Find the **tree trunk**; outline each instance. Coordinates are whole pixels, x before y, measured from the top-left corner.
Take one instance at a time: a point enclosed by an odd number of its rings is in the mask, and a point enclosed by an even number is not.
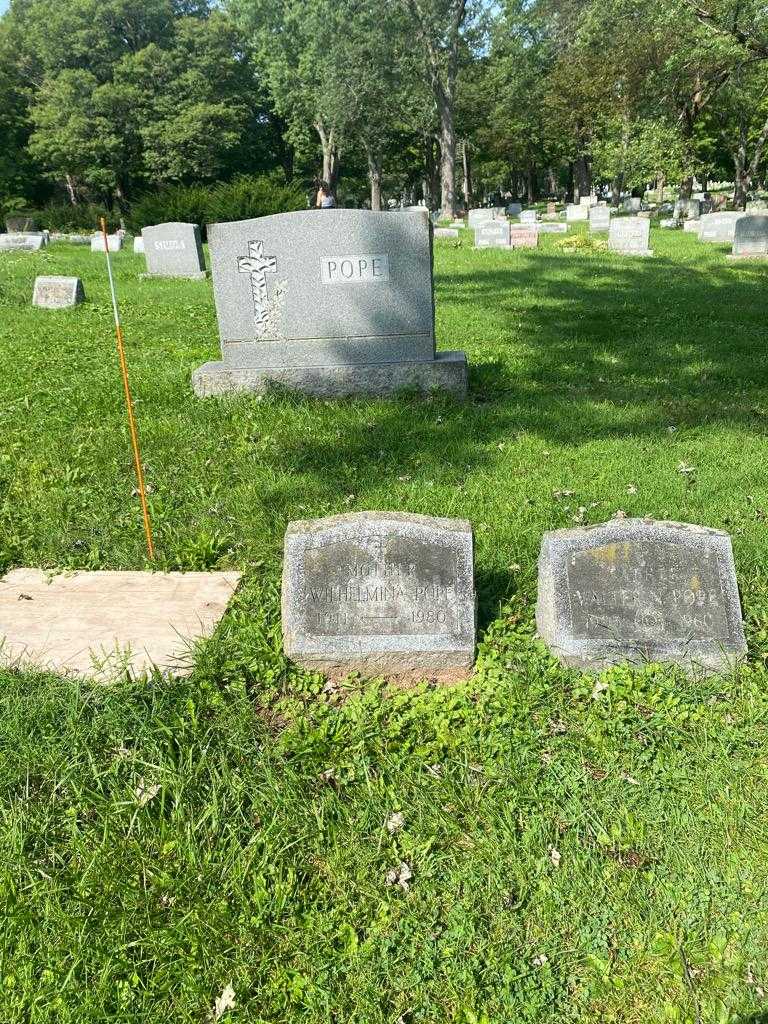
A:
[[[69,174],[66,174],[65,183],[69,197],[70,202],[73,206],[77,205],[77,199],[73,177]]]
[[[322,180],[328,184],[331,194],[335,194],[339,171],[339,154],[335,140],[335,129],[326,130],[325,126],[321,121],[314,124],[319,136],[322,148],[323,160]]]
[[[440,120],[440,174],[441,196],[440,205],[441,217],[453,220],[456,215],[455,195],[454,188],[456,146],[452,97],[446,96],[445,90],[439,89],[440,99],[438,104]]]
[[[532,164],[528,163],[526,170],[526,188],[527,202],[529,205],[534,203],[536,198],[535,177],[535,172]]]
[[[380,156],[369,150],[367,153],[368,158],[369,176],[371,195],[371,211],[381,211],[381,189],[382,165]]]
[[[664,200],[665,176],[663,173],[659,173],[657,179],[657,200],[660,206]]]
[[[578,202],[581,196],[589,196],[591,192],[591,171],[588,158],[584,155],[580,155],[574,162],[574,201]]]
[[[467,143],[464,139],[462,145],[463,181],[463,193],[466,210],[472,209],[472,190],[471,167]]]

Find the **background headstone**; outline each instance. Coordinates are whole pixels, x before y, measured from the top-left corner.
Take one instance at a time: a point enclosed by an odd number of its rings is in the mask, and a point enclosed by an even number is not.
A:
[[[475,227],[475,248],[508,248],[510,244],[510,226],[507,219],[482,222]]]
[[[735,235],[736,222],[747,215],[743,212],[737,211],[724,211],[720,212],[702,215],[700,219],[699,240],[703,242],[726,243],[732,243]]]
[[[459,237],[459,232],[457,228],[449,227],[438,227],[434,229],[434,238],[452,238],[454,239]]]
[[[538,220],[538,212],[534,209],[522,211],[519,215],[520,222],[524,224],[536,223]]]
[[[652,252],[649,248],[650,226],[650,220],[639,217],[617,217],[610,220],[608,248],[615,252],[632,255],[651,256]]]
[[[589,209],[587,206],[579,204],[568,204],[566,207],[566,222],[588,221]]]
[[[554,655],[567,664],[590,670],[625,661],[670,661],[714,672],[728,670],[746,651],[740,603],[730,538],[725,532],[694,525],[625,518],[596,526],[553,531],[544,535],[539,562],[539,587],[536,618],[538,630]]]
[[[33,305],[47,309],[60,309],[75,306],[83,302],[85,297],[82,281],[77,277],[49,276],[39,276],[35,279],[33,295]]]
[[[699,234],[701,225],[701,220],[685,220],[682,225],[684,231],[690,233]]]
[[[734,232],[732,255],[736,257],[763,257],[768,256],[768,215],[748,215],[736,221]]]
[[[512,202],[507,205],[506,210],[507,215],[514,217],[519,217],[522,211],[522,207],[521,203],[517,202]]]
[[[463,397],[467,388],[467,365],[464,353],[435,352],[431,227],[428,218],[417,212],[392,213],[349,209],[294,212],[242,221],[210,225],[208,231],[214,293],[223,361],[207,363],[194,372],[193,385],[198,396],[241,390],[262,391],[272,383],[327,398],[355,394],[387,395],[406,389],[422,391],[447,390]]]
[[[0,250],[14,250],[37,251],[44,247],[46,243],[45,236],[41,233],[7,233],[5,234],[0,234]]]
[[[133,250],[134,254],[145,254],[145,245],[143,237],[140,235],[133,238]]]
[[[611,210],[608,206],[596,205],[589,208],[589,223],[590,233],[603,232],[609,231],[611,218]]]
[[[282,597],[284,653],[302,666],[338,677],[357,671],[369,677],[459,679],[467,676],[473,666],[475,643],[475,608],[472,528],[467,521],[391,512],[364,512],[289,524],[285,537]]]
[[[182,277],[198,279],[206,276],[200,229],[197,225],[189,223],[170,222],[157,225],[143,227],[142,234],[148,277]]]
[[[517,230],[511,232],[510,237],[510,243],[513,248],[536,248],[538,245],[538,234],[540,225],[528,224]]]
[[[480,224],[488,221],[503,217],[504,211],[499,207],[492,207],[490,208],[478,208],[469,210],[467,223],[469,228],[475,228]]]
[[[567,223],[558,222],[552,223],[543,222],[537,225],[538,231],[540,233],[565,233],[568,231],[568,227]]]
[[[37,233],[38,229],[36,221],[31,215],[21,214],[7,216],[5,220],[6,230],[9,233]]]
[[[91,235],[91,252],[105,252],[105,246],[104,239],[101,233]],[[120,251],[122,247],[122,236],[118,234],[107,236],[109,251],[111,253]]]

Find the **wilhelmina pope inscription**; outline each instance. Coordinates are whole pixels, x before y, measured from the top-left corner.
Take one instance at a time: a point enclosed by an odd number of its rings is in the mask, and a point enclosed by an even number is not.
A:
[[[544,536],[539,563],[538,630],[556,656],[565,663],[584,668],[597,668],[623,661],[674,661],[691,670],[726,671],[746,649],[730,538],[723,532],[694,525],[643,520],[619,520],[593,527],[554,531]]]
[[[283,625],[285,653],[301,664],[337,676],[357,670],[369,676],[450,679],[465,678],[473,663],[475,636],[472,533],[469,522],[398,513],[368,512],[290,524],[286,533],[283,579]]]

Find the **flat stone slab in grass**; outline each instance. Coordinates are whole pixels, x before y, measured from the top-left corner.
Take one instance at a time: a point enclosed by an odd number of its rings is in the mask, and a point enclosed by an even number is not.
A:
[[[0,580],[0,663],[6,667],[47,671],[108,680],[116,678],[129,670],[133,676],[151,672],[154,667],[164,673],[186,676],[191,670],[191,648],[195,641],[213,633],[241,577],[237,572],[156,573],[136,571],[83,571],[54,575],[36,569],[22,568],[13,570]]]
[[[364,512],[288,524],[285,539],[282,597],[284,653],[302,666],[337,678],[357,671],[367,677],[383,676],[404,681],[426,679],[449,681],[467,678],[473,665],[475,645],[475,608],[472,529],[468,521],[391,512]]]
[[[698,235],[701,229],[701,219],[690,219],[683,222],[683,231]]]
[[[757,215],[750,214],[736,221],[732,254],[732,258],[768,258],[768,215]]]
[[[595,671],[615,663],[656,661],[680,663],[691,673],[728,671],[747,652],[730,537],[722,531],[689,524],[627,518],[589,527],[552,531],[544,535],[539,560],[539,585],[536,617],[538,630],[554,655],[567,665]]]
[[[434,238],[459,238],[459,233],[458,228],[450,227],[436,227],[434,230]]]
[[[169,222],[142,228],[142,236],[148,277],[173,277],[199,279],[205,278],[206,274],[200,229],[197,224],[174,222]]]
[[[537,226],[539,233],[567,233],[568,229],[567,223],[553,222],[555,223],[540,222]]]
[[[49,276],[39,276],[35,279],[33,295],[33,305],[44,309],[61,309],[75,306],[83,302],[85,297],[82,281],[77,277]]]
[[[608,245],[610,250],[625,255],[652,256],[653,252],[649,249],[650,221],[642,217],[621,217],[610,219]]]

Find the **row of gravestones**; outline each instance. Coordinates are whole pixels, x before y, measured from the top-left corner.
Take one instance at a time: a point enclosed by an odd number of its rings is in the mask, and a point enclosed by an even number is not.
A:
[[[467,677],[474,663],[476,627],[472,528],[468,521],[391,512],[364,512],[289,524],[285,538],[282,597],[284,653],[304,667],[338,677],[357,671],[369,677],[456,679]],[[695,672],[728,671],[747,653],[731,541],[725,532],[694,525],[639,519],[620,519],[599,525],[546,532],[539,557],[536,619],[539,634],[553,654],[566,665],[593,671],[621,662],[669,661]]]
[[[199,367],[193,374],[193,387],[199,397],[236,391],[263,391],[274,384],[320,397],[338,397],[356,394],[387,395],[409,390],[421,392],[446,391],[462,399],[467,394],[468,368],[464,352],[436,351],[432,262],[432,231],[429,219],[421,211],[392,213],[340,209],[324,211],[302,211],[209,226],[208,235],[214,296],[222,358]],[[150,276],[160,272],[180,277],[183,267],[193,276],[204,274],[199,230],[195,225],[169,224],[144,229],[143,235]],[[77,286],[77,279],[46,279],[36,291],[52,297],[51,306],[61,305]],[[150,264],[150,251],[161,261]]]
[[[637,217],[612,218],[610,209],[605,204],[581,207],[585,212],[584,220],[588,219],[591,234],[608,232],[608,246],[611,251],[627,255],[651,256],[652,252],[649,247],[650,233],[650,222],[647,218]],[[539,234],[547,232],[566,232],[567,224],[537,222],[535,211],[530,211],[531,216],[519,224],[512,224],[503,216],[497,214],[490,218],[476,221],[475,232],[475,248],[512,249],[522,247],[537,247]]]

